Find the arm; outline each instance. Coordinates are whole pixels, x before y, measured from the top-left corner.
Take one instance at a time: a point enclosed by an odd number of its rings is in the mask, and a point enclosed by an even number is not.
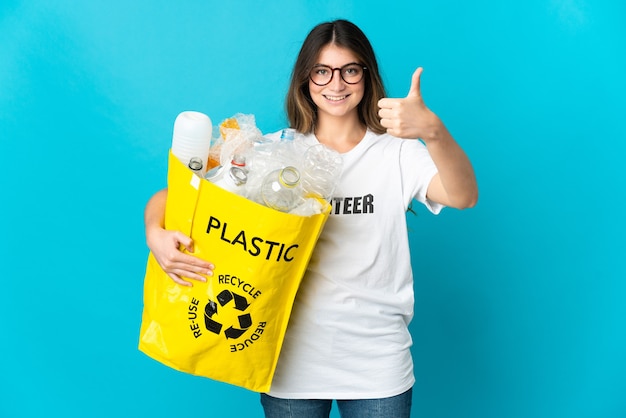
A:
[[[403,138],[420,138],[424,141],[439,172],[432,179],[427,191],[427,199],[447,206],[461,209],[472,207],[476,204],[478,197],[478,190],[473,168],[467,156],[451,135],[439,117],[427,108],[422,98],[420,88],[420,78],[422,71],[421,67],[414,72],[410,90],[406,98],[400,99],[383,98],[379,102],[381,122],[389,134]]]
[[[191,283],[183,279],[183,277],[204,282],[206,279],[202,274],[213,276],[214,265],[197,257],[183,253],[180,248],[184,247],[188,252],[193,252],[193,242],[191,238],[178,231],[171,231],[164,229],[164,218],[167,196],[167,189],[163,189],[152,196],[145,207],[144,217],[146,240],[147,244],[156,260],[171,279],[180,285],[191,286]]]
[[[478,198],[477,184],[472,166],[467,156],[440,121],[439,126],[431,138],[427,139],[422,137],[437,168],[438,172],[430,182],[427,192],[427,198],[443,205],[460,209],[474,207]]]

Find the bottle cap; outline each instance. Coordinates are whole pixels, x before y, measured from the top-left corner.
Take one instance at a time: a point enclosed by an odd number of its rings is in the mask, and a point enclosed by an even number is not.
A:
[[[191,170],[196,171],[201,171],[203,167],[203,163],[201,158],[197,157],[194,157],[190,159],[188,166]]]
[[[291,166],[287,166],[280,171],[279,180],[285,187],[292,188],[296,186],[300,180],[300,173],[295,167]]]
[[[234,166],[230,168],[229,172],[229,176],[236,186],[240,186],[246,183],[247,181],[247,175],[245,171],[240,167]]]
[[[240,154],[236,154],[234,155],[233,155],[231,163],[233,166],[244,167],[245,167],[246,163],[246,157]]]
[[[179,114],[176,119],[174,125],[174,137],[195,138],[206,138],[210,139],[212,135],[212,123],[209,117],[203,113],[195,111],[184,111]]]

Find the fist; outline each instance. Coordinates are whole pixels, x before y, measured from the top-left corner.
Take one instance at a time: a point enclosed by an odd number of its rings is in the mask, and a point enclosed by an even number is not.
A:
[[[413,74],[409,91],[405,98],[384,98],[378,101],[379,110],[378,114],[381,119],[382,126],[386,128],[388,133],[394,136],[402,138],[413,139],[421,138],[426,142],[435,136],[442,122],[439,119],[424,103],[421,92],[420,85],[423,68],[419,67]]]

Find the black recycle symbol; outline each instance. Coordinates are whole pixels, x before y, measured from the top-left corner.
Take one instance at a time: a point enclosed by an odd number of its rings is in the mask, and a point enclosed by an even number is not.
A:
[[[245,311],[249,306],[246,298],[231,292],[228,290],[224,290],[217,295],[217,300],[220,306],[223,307],[233,301],[234,303],[234,308],[239,311]],[[224,326],[220,323],[211,318],[218,313],[218,304],[210,299],[205,307],[205,325],[207,330],[219,335],[223,327]],[[236,339],[243,335],[252,324],[252,319],[249,313],[238,315],[239,329],[231,325],[223,332],[227,339]]]

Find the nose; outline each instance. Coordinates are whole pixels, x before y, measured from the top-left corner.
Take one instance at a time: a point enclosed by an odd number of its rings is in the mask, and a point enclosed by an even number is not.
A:
[[[334,90],[340,90],[344,88],[345,88],[345,84],[341,75],[341,70],[340,68],[336,68],[332,70],[332,77],[328,87],[330,87]],[[339,73],[335,76],[335,70]]]

